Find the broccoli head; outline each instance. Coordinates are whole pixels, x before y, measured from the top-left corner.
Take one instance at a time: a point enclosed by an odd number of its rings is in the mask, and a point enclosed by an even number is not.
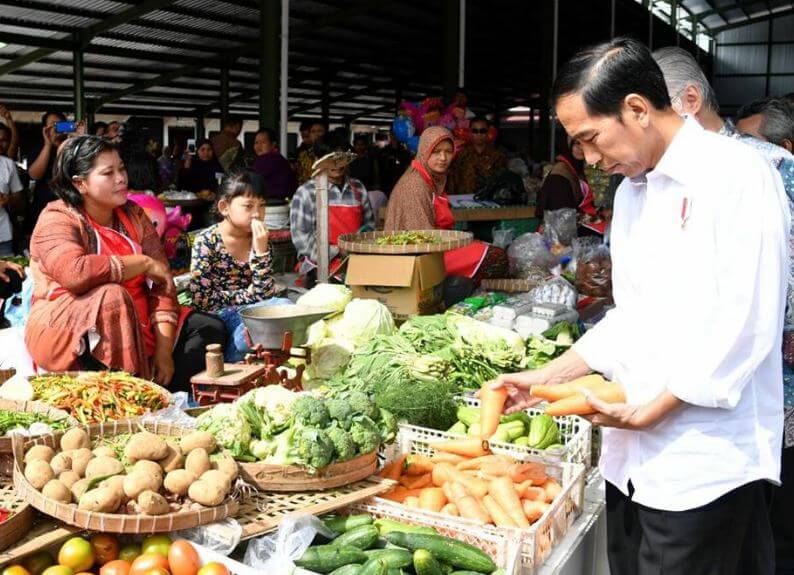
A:
[[[369,453],[378,449],[381,441],[380,434],[377,425],[369,418],[364,416],[360,416],[355,418],[350,430],[350,436],[358,448],[360,454]]]
[[[352,422],[352,419],[355,414],[350,404],[347,400],[337,397],[326,400],[325,404],[328,410],[331,419],[337,421],[342,428],[349,429]]]
[[[367,394],[362,391],[356,390],[352,390],[346,395],[346,400],[354,412],[357,414],[365,416],[375,421],[379,418],[379,410],[373,401],[369,398]]]
[[[334,446],[337,461],[345,461],[351,459],[355,456],[357,447],[349,433],[340,427],[332,426],[327,431],[328,436]]]
[[[392,413],[384,409],[380,409],[380,417],[377,423],[377,426],[380,433],[381,441],[385,444],[392,443],[396,437],[398,429],[398,424],[396,419]]]
[[[292,415],[300,424],[311,427],[324,428],[330,424],[330,418],[328,410],[323,401],[311,395],[303,395],[293,403],[291,407]]]
[[[326,432],[320,429],[309,427],[304,427],[298,432],[297,445],[298,460],[302,465],[315,470],[325,467],[333,461],[334,455],[334,445]]]

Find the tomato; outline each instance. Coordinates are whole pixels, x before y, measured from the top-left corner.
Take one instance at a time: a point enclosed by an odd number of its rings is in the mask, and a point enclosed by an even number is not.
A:
[[[171,539],[166,535],[155,535],[145,539],[142,544],[142,554],[157,553],[167,557],[171,543]]]
[[[173,542],[170,548],[168,558],[171,571],[173,575],[197,575],[201,562],[197,552],[191,543],[185,540],[180,540]]]
[[[151,569],[161,568],[168,571],[169,566],[167,557],[158,553],[149,553],[147,554],[142,554],[133,561],[129,575],[146,575]]]
[[[41,575],[43,571],[54,564],[54,560],[50,554],[46,552],[40,552],[28,557],[28,558],[23,561],[23,565],[31,575]]]
[[[31,575],[29,571],[24,567],[20,565],[13,565],[6,568],[2,571],[2,575]]]
[[[144,575],[169,575],[169,571],[166,569],[160,567],[157,567],[150,569],[143,574]]]
[[[101,575],[129,575],[131,568],[131,563],[124,560],[113,560],[103,565],[98,573]]]
[[[68,540],[61,548],[58,555],[58,561],[59,565],[68,567],[76,572],[87,571],[93,566],[95,558],[93,549],[89,541],[81,537],[75,537]]]
[[[227,567],[221,563],[216,562],[206,563],[198,572],[198,575],[231,575]]]
[[[129,562],[131,564],[137,557],[141,555],[141,547],[136,544],[130,544],[124,546],[119,553],[119,559]]]
[[[47,568],[41,575],[74,575],[74,571],[70,568],[65,566],[59,565],[55,565]]]
[[[119,555],[120,547],[119,541],[115,536],[106,534],[96,534],[91,537],[90,542],[94,551],[96,563],[101,566],[111,561],[118,559]]]

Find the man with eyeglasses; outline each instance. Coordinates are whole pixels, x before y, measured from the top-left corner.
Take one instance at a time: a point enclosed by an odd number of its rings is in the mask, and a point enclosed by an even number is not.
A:
[[[471,138],[469,144],[459,152],[452,165],[450,187],[449,194],[474,194],[480,189],[493,177],[497,175],[506,168],[506,159],[503,153],[495,148],[489,141],[488,134],[490,127],[489,121],[480,115],[471,120],[470,125]]]

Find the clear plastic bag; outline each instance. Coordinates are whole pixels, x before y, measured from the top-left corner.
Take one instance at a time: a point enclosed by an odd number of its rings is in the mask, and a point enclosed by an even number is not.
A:
[[[568,272],[575,275],[577,268],[579,258],[585,253],[595,248],[603,243],[600,238],[593,236],[587,236],[585,237],[578,237],[574,239],[572,246],[572,258],[568,266]]]
[[[571,246],[574,240],[577,236],[577,210],[570,208],[564,208],[559,210],[549,211],[544,212],[544,234],[549,243],[553,246],[559,245],[564,246]]]
[[[609,249],[604,245],[597,245],[582,251],[577,258],[576,281],[576,287],[580,294],[596,297],[607,298],[612,297],[612,265]]]
[[[174,539],[183,538],[221,554],[226,556],[230,555],[239,544],[242,538],[243,528],[235,518],[228,518],[227,519],[214,523],[186,530],[179,531]]]
[[[531,300],[533,304],[551,303],[558,304],[575,309],[578,299],[576,288],[562,277],[558,277],[545,282],[534,289],[531,293]]]
[[[282,521],[276,533],[249,541],[243,564],[259,569],[264,573],[291,573],[295,568],[294,561],[302,556],[312,543],[318,533],[330,539],[334,536],[318,518],[312,515],[288,515]]]
[[[550,251],[550,247],[543,235],[536,233],[528,233],[520,236],[514,240],[507,250],[511,277],[518,279],[529,279],[533,276],[537,276],[537,267],[547,271],[554,267],[558,264],[558,260]]]

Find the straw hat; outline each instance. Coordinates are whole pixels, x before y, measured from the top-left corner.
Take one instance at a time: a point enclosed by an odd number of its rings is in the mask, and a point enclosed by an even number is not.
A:
[[[356,155],[352,152],[336,151],[327,154],[315,161],[312,167],[312,177],[316,177],[320,172],[336,168],[344,168],[356,159]]]

